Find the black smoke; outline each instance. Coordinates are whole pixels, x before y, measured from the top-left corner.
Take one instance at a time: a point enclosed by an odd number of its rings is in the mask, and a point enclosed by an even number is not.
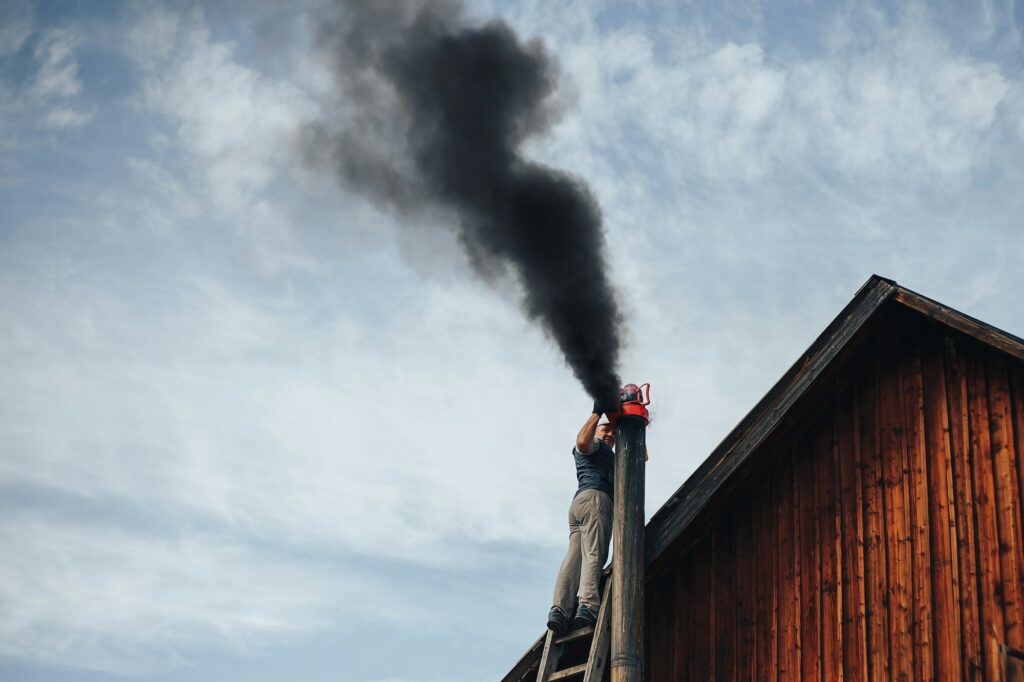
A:
[[[302,143],[308,158],[331,167],[348,184],[382,204],[409,215],[441,208],[454,215],[458,237],[475,269],[487,278],[510,269],[523,284],[523,310],[557,343],[569,365],[590,395],[605,404],[615,399],[620,381],[615,370],[620,349],[621,315],[607,273],[601,211],[582,179],[523,158],[523,143],[548,131],[556,115],[557,69],[539,41],[524,42],[501,20],[474,26],[455,3],[400,0],[338,2],[321,17],[317,40],[329,55],[341,96],[337,112],[309,127]]]

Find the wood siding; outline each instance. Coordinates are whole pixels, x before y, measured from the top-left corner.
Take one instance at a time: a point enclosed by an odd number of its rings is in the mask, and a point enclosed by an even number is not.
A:
[[[1009,665],[1005,646],[1024,651],[1024,363],[967,337],[930,323],[908,324],[856,360],[828,398],[801,409],[807,418],[767,445],[727,495],[667,551],[669,557],[648,577],[646,678],[652,680],[1004,680]]]

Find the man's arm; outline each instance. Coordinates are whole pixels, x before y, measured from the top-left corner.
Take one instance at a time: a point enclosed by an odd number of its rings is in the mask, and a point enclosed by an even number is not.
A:
[[[591,454],[596,449],[594,445],[596,430],[601,414],[600,412],[595,412],[589,417],[580,430],[577,436],[576,443],[576,448],[579,453],[585,455]]]

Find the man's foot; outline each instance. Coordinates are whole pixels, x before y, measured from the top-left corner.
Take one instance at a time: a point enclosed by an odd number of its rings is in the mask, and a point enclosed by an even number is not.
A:
[[[597,615],[585,604],[580,604],[578,608],[575,616],[571,623],[571,629],[576,630],[584,627],[596,625]]]
[[[553,606],[549,612],[547,624],[548,629],[552,631],[556,635],[562,634],[568,629],[569,623],[569,619],[566,613],[558,606]]]

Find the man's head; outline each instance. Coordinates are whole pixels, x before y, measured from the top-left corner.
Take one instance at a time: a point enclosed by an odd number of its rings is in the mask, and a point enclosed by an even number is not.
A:
[[[611,424],[607,423],[602,423],[597,426],[596,433],[596,437],[611,447],[614,447],[615,443],[615,431]]]

